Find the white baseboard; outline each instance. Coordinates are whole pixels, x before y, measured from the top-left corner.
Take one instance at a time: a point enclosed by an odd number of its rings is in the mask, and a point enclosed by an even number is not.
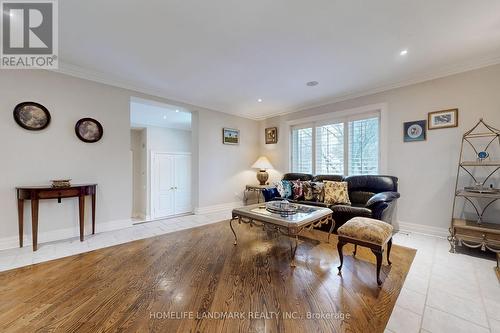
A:
[[[79,226],[74,227],[42,232],[39,232],[38,237],[38,242],[39,244],[61,240],[75,237],[79,237]],[[126,219],[124,220],[116,220],[103,223],[96,223],[96,233],[105,232],[127,228],[133,225],[131,219]],[[19,247],[19,239],[17,235],[3,238],[0,238],[0,250],[10,249]],[[24,234],[24,241],[23,239],[24,246],[31,246],[32,242],[31,234]],[[91,234],[92,230],[86,225],[85,235]]]
[[[228,203],[209,206],[201,207],[196,207],[194,210],[194,214],[198,215],[203,214],[214,213],[229,210],[243,206],[243,202],[239,201],[235,202],[232,202]]]
[[[399,221],[399,231],[406,232],[418,233],[420,234],[434,236],[438,237],[445,238],[449,236],[449,232],[447,228],[437,227],[425,225],[410,223]]]

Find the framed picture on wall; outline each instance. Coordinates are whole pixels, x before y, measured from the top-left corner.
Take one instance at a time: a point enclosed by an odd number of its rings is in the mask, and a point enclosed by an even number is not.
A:
[[[404,142],[412,142],[425,141],[426,139],[427,120],[421,120],[419,121],[405,122],[403,128],[404,128],[404,132],[403,134],[404,138]]]
[[[458,109],[451,109],[447,110],[443,110],[428,113],[428,129],[431,130],[437,129],[448,128],[458,127]]]
[[[240,131],[236,129],[227,128],[223,128],[223,144],[236,145],[240,144],[239,143],[240,135]]]
[[[102,139],[103,133],[103,128],[101,124],[97,120],[90,118],[82,118],[76,123],[75,128],[75,133],[80,140],[87,143],[93,143],[97,142]]]
[[[51,116],[47,108],[42,105],[38,103],[32,102],[24,102],[17,105],[14,109],[13,115],[16,122],[19,126],[25,129],[33,131],[39,131],[44,129],[48,127],[51,120]]]
[[[276,144],[278,141],[278,131],[277,127],[272,127],[270,128],[266,128],[265,131],[265,138],[266,144]]]

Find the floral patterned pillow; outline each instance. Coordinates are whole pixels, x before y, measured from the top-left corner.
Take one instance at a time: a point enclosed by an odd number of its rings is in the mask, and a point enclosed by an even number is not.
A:
[[[319,202],[324,202],[325,198],[324,186],[325,184],[321,182],[312,182],[313,199],[311,200]]]
[[[324,202],[328,204],[343,204],[350,205],[351,203],[349,199],[348,190],[348,186],[347,182],[340,182],[326,181],[324,187],[325,195]]]
[[[313,193],[313,183],[309,181],[304,181],[302,185],[303,189],[304,200],[309,201],[313,201],[314,196]]]
[[[324,200],[324,183],[320,182],[316,182],[306,181],[302,183],[303,187],[304,200],[308,201],[323,202]]]
[[[294,200],[298,200],[302,199],[304,195],[303,188],[303,182],[299,180],[295,180],[297,181],[291,181],[292,185],[293,194],[293,198]]]

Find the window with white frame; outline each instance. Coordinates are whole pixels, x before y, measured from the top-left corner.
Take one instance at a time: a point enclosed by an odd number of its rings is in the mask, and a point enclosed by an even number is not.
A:
[[[291,172],[322,174],[357,175],[376,174],[379,172],[380,140],[380,113],[371,113],[357,116],[329,120],[298,125],[291,128]]]

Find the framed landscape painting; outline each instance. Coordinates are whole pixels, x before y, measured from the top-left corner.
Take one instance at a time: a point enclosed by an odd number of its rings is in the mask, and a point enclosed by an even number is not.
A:
[[[458,109],[450,109],[448,110],[444,110],[432,112],[428,113],[428,126],[429,130],[439,129],[444,128],[452,128],[458,126]]]
[[[223,128],[223,144],[226,144],[235,145],[239,144],[240,132],[239,130],[235,129],[227,128]]]

